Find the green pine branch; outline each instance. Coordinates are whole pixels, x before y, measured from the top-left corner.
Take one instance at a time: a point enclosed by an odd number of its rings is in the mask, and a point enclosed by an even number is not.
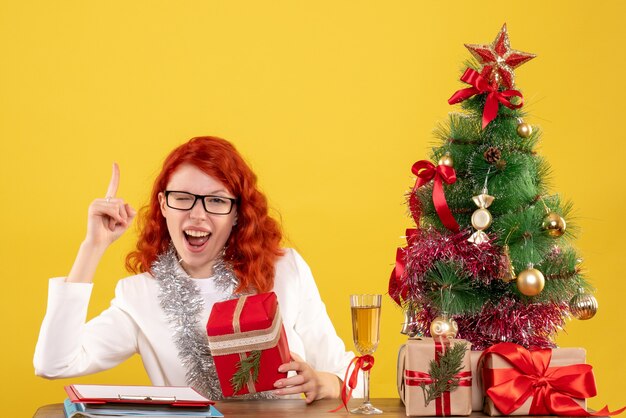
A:
[[[472,283],[471,277],[463,270],[462,266],[458,261],[452,260],[444,261],[440,260],[435,263],[425,276],[425,280],[430,283],[431,290],[428,293],[428,298],[432,305],[438,308],[438,312],[445,312],[450,315],[455,315],[473,313],[478,312],[486,301],[488,296],[484,289],[476,287]]]
[[[254,383],[258,380],[259,369],[261,353],[261,350],[252,350],[249,356],[244,359],[239,361],[236,365],[237,369],[230,380],[235,395],[243,388],[250,377],[251,373]]]
[[[439,359],[439,361],[431,360],[429,367],[429,373],[431,377],[432,383],[428,384],[422,383],[420,385],[424,394],[425,406],[442,395],[446,391],[453,392],[459,385],[460,378],[457,376],[463,368],[463,361],[465,354],[468,349],[467,344],[459,342],[450,347]]]

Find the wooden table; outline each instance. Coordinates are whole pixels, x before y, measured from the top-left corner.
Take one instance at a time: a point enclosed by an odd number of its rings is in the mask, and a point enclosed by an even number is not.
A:
[[[249,417],[264,418],[275,417],[279,418],[286,417],[324,417],[328,418],[341,417],[358,417],[349,413],[344,409],[334,413],[328,412],[338,406],[340,401],[334,399],[317,401],[309,405],[302,400],[261,400],[257,401],[229,400],[215,402],[217,409],[224,414],[225,418],[234,417]],[[384,417],[406,417],[404,405],[398,398],[379,398],[371,400],[373,405],[383,410],[383,414],[377,416]],[[40,407],[35,414],[33,418],[64,418],[63,408],[62,404],[53,404]],[[473,412],[469,418],[483,418],[487,417],[481,412]],[[357,407],[361,400],[355,398],[349,402],[349,407]],[[536,416],[532,418],[543,418]]]
[[[337,407],[341,402],[336,399],[319,400],[309,405],[302,400],[271,400],[249,401],[228,400],[216,402],[216,408],[227,417],[255,417],[259,418],[270,417],[329,417],[356,417],[342,409],[335,413],[328,412]],[[372,399],[372,404],[385,412],[378,416],[390,417],[406,417],[404,406],[398,398],[383,398],[381,399]],[[35,414],[33,418],[63,418],[64,416],[62,404],[53,404],[40,407]],[[357,407],[361,400],[350,400],[349,407]],[[481,413],[476,416],[483,416]]]

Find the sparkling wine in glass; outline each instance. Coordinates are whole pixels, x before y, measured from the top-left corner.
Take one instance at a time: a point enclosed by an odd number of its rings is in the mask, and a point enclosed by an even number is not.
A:
[[[373,354],[377,347],[379,342],[379,332],[381,299],[381,295],[350,295],[352,319],[353,337],[356,348],[360,355],[369,355]],[[370,403],[369,394],[369,370],[363,370],[364,384],[364,402],[358,407],[349,411],[356,414],[382,414],[381,410],[375,407]]]

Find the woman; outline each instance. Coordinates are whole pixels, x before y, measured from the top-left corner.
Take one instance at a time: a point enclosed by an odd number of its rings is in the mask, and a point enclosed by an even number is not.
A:
[[[197,137],[175,149],[166,159],[153,187],[149,204],[140,213],[140,235],[136,249],[126,257],[127,269],[138,274],[119,281],[111,307],[85,324],[85,319],[95,270],[106,249],[129,228],[136,213],[123,199],[116,197],[119,180],[119,168],[115,164],[106,197],[93,201],[89,208],[87,233],[68,277],[50,279],[48,306],[34,356],[36,373],[49,379],[89,374],[113,367],[135,353],[140,354],[153,385],[191,385],[213,399],[221,399],[221,392],[204,329],[213,303],[244,294],[274,291],[277,295],[293,361],[281,365],[279,371],[290,372],[287,378],[275,381],[275,392],[254,395],[260,398],[304,393],[308,404],[317,399],[339,397],[341,380],[353,356],[338,337],[326,312],[308,266],[294,249],[280,249],[281,233],[276,222],[268,216],[267,202],[256,186],[256,177],[232,145],[225,140],[213,137]]]

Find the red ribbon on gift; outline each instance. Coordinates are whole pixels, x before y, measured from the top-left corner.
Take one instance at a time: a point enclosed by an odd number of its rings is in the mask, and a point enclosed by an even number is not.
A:
[[[405,384],[408,386],[421,386],[421,384],[430,384],[434,383],[432,376],[428,373],[417,371],[405,370]],[[450,391],[445,391],[442,395],[435,400],[435,416],[451,416],[451,396]],[[459,378],[458,386],[466,387],[470,387],[472,383],[471,371],[458,372],[454,377]],[[447,346],[449,346],[449,340],[439,341],[435,340],[435,361],[439,362],[441,357],[444,353]]]
[[[410,196],[410,202],[411,211],[417,225],[419,225],[419,207],[415,193],[418,188],[428,183],[429,181],[434,179],[433,192],[433,202],[437,213],[440,219],[446,228],[454,232],[459,232],[459,226],[452,214],[448,206],[443,188],[443,183],[452,184],[456,182],[456,174],[454,168],[446,165],[440,165],[436,166],[428,160],[419,160],[412,167],[412,171],[417,177],[416,182]]]
[[[487,93],[485,105],[483,110],[482,125],[483,130],[497,115],[500,103],[511,109],[517,109],[523,106],[523,97],[520,91],[510,89],[510,90],[499,91],[498,86],[496,82],[490,83],[484,74],[479,73],[471,68],[467,68],[460,80],[472,86],[467,88],[456,91],[447,102],[451,105],[461,102],[477,94]],[[519,104],[514,104],[510,101],[512,97],[519,97],[521,100]],[[484,73],[487,68],[482,71]]]
[[[397,248],[395,266],[391,274],[388,287],[388,293],[397,304],[401,307],[402,301],[407,299],[407,289],[402,287],[402,282],[406,265],[406,252],[418,233],[418,230],[414,228],[410,228],[406,230],[407,247]]]
[[[407,370],[405,372],[405,377],[412,379],[406,382],[406,386],[420,386],[420,383],[429,384],[435,383],[430,374],[423,372]],[[459,386],[467,387],[472,385],[471,374],[471,371],[460,372],[453,377],[460,378],[458,385]]]
[[[374,357],[371,355],[355,356],[347,367],[345,377],[341,389],[342,404],[330,412],[336,412],[343,407],[347,410],[347,405],[352,395],[352,392],[356,387],[358,379],[358,374],[359,370],[368,371],[374,366]],[[349,378],[348,377],[351,366],[355,366]]]
[[[529,397],[533,397],[529,413],[531,415],[584,416],[600,416],[615,415],[625,411],[626,407],[610,412],[607,406],[594,413],[590,413],[579,406],[572,398],[588,398],[596,395],[595,381],[591,366],[586,364],[579,364],[548,368],[552,355],[552,350],[546,349],[530,351],[521,346],[511,343],[501,343],[493,346],[484,351],[478,363],[481,364],[486,355],[494,354],[503,358],[511,365],[512,369],[483,369],[483,378],[487,394],[499,411],[507,416],[524,404]]]

